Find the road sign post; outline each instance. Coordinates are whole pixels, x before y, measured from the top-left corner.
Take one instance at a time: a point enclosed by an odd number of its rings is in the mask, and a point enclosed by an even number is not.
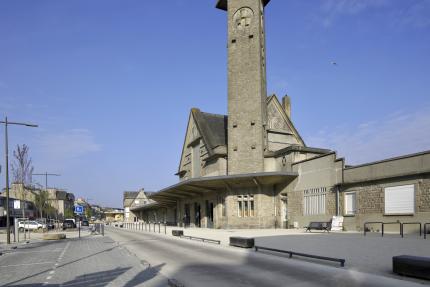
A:
[[[81,215],[82,215],[84,211],[84,207],[79,205],[76,205],[74,211],[74,213],[78,216],[78,220],[77,221],[78,225],[79,239],[80,237],[80,232],[81,226],[80,221]]]

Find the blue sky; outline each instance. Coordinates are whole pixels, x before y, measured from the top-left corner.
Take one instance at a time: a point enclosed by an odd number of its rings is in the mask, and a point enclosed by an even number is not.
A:
[[[10,127],[10,145],[29,144],[36,172],[61,173],[61,177],[50,179],[50,185],[64,188],[95,203],[112,206],[122,206],[122,191],[143,188],[154,191],[174,183],[190,107],[197,107],[204,111],[225,114],[227,109],[226,46],[226,13],[214,8],[216,0],[182,0],[148,1],[128,0],[22,1],[2,0],[0,6],[0,117],[8,116],[10,120],[38,123],[40,128]],[[268,94],[276,93],[280,97],[287,93],[292,97],[292,118],[307,145],[333,149],[346,158],[348,164],[356,164],[430,149],[430,0],[311,0],[273,0],[266,8]],[[4,187],[4,172],[0,176],[0,186]],[[3,165],[3,140],[0,144]],[[42,183],[42,178],[33,178]]]

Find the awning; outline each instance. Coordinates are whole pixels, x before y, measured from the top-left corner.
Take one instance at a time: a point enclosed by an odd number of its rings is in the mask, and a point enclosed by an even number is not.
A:
[[[138,205],[130,208],[130,211],[134,211],[132,212],[139,211],[153,209],[161,208],[162,207],[166,207],[167,205],[163,203],[155,202],[156,201],[141,205]]]
[[[279,171],[275,172],[265,172],[244,174],[217,176],[203,177],[188,179],[163,189],[151,195],[150,198],[154,200],[161,205],[174,206],[178,200],[201,196],[207,193],[216,192],[226,190],[232,190],[236,188],[248,187],[252,187],[285,183],[292,180],[298,176],[298,172],[292,172]]]

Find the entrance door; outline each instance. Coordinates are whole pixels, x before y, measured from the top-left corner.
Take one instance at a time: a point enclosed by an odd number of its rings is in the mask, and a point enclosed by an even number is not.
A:
[[[185,204],[184,207],[184,215],[183,222],[184,226],[190,226],[191,217],[190,216],[190,204]]]
[[[214,206],[213,202],[208,202],[210,201],[206,200],[206,212],[207,224],[207,228],[213,228],[214,222]]]
[[[288,228],[288,203],[287,199],[282,199],[281,203],[282,203],[281,213],[282,227],[283,228]]]
[[[196,203],[194,204],[195,220],[195,226],[197,227],[201,227],[201,209],[200,204]]]

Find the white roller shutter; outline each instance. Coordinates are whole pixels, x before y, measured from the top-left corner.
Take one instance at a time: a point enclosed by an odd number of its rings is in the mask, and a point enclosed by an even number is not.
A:
[[[402,186],[389,187],[385,188],[385,214],[409,214],[414,213],[415,209],[415,203],[414,185],[406,185]]]

